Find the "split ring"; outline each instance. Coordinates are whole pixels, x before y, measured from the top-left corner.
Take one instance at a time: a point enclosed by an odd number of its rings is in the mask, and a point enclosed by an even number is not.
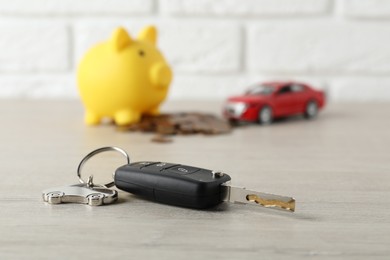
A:
[[[94,156],[100,153],[109,151],[113,151],[121,153],[125,158],[126,156],[127,164],[130,164],[130,158],[128,154],[122,149],[117,147],[111,146],[107,147],[105,147],[99,148],[91,152],[84,157],[79,164],[77,170],[77,175],[81,184],[82,182],[83,184],[87,183],[81,176],[81,172],[83,167],[86,162]],[[114,186],[115,184],[113,180],[112,182],[105,184],[103,185],[108,188]]]

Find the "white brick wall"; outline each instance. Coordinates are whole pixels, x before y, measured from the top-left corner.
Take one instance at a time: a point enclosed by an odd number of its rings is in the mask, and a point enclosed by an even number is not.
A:
[[[272,21],[252,23],[249,29],[248,52],[252,55],[248,60],[248,68],[254,72],[299,73],[305,73],[318,74],[322,73],[343,74],[361,73],[365,74],[390,75],[390,24],[382,23],[363,23],[344,21],[315,20],[308,23],[304,21]],[[254,59],[251,57],[259,57]]]
[[[69,34],[66,26],[62,23],[43,23],[35,21],[31,21],[27,24],[19,21],[9,21],[7,22],[0,22],[0,72],[33,72],[40,71],[49,73],[56,72],[63,72],[70,69],[69,58],[70,53]]]
[[[63,15],[121,15],[144,14],[150,14],[153,10],[153,0],[77,0],[11,0],[13,1],[5,0],[0,0],[0,13],[13,16],[28,15],[40,15],[44,16]]]
[[[386,0],[343,0],[343,6],[342,6],[344,14],[348,17],[365,18],[372,18],[376,19],[381,18],[390,18],[390,1]]]
[[[296,15],[320,15],[328,11],[330,1],[326,0],[246,0],[242,1],[234,0],[220,0],[216,1],[208,0],[160,0],[162,12],[180,16],[191,15],[208,16],[219,15],[223,16],[227,15],[248,17],[249,16],[257,17],[258,16],[273,16]]]
[[[155,24],[159,29],[159,46],[174,69],[174,80],[170,93],[170,99],[223,99],[230,95],[242,92],[246,86],[258,81],[292,79],[305,81],[325,90],[332,101],[390,101],[390,0],[173,0],[6,0],[0,0],[0,98],[77,98],[75,72],[78,62],[84,53],[91,45],[108,37],[116,26],[125,26],[135,36],[144,25]]]

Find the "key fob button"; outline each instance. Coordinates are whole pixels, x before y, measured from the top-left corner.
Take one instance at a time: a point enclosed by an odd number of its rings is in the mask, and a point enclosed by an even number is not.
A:
[[[144,167],[156,164],[160,163],[159,162],[143,161],[142,162],[138,162],[130,164],[132,167],[140,169]]]
[[[179,164],[175,164],[169,163],[161,162],[154,165],[154,166],[162,169],[166,169],[171,167],[174,166],[178,165]]]
[[[170,168],[174,166],[177,166],[178,164],[167,163],[163,162],[161,162],[154,164],[150,164],[146,166],[145,166],[141,169],[155,172],[160,172],[165,169]]]
[[[166,170],[173,173],[184,175],[185,174],[190,174],[195,172],[199,170],[199,168],[187,166],[181,165],[177,166],[175,166],[168,169]]]

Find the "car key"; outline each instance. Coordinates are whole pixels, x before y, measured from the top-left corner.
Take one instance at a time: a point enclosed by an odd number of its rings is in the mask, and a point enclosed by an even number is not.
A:
[[[265,207],[282,209],[293,212],[295,209],[295,200],[294,198],[252,191],[230,185],[231,177],[223,172],[210,170],[196,167],[172,163],[143,161],[124,165],[117,169],[114,174],[114,182],[117,188],[143,197],[147,199],[170,205],[201,209],[212,207],[224,201],[249,204],[257,204]]]
[[[48,202],[54,204],[63,202],[86,203],[93,205],[98,205],[112,203],[117,199],[117,192],[107,188],[116,185],[119,189],[162,203],[185,207],[202,209],[214,206],[224,201],[248,204],[257,204],[266,207],[288,210],[293,212],[295,209],[295,202],[294,198],[252,191],[230,185],[231,179],[229,175],[219,171],[213,171],[201,168],[173,163],[157,162],[142,162],[130,163],[130,157],[123,149],[112,146],[95,149],[85,156],[81,161],[77,169],[77,175],[81,184],[67,187],[54,188],[43,192],[43,199]],[[121,153],[127,159],[127,164],[118,168],[113,175],[114,181],[102,185],[94,185],[91,175],[86,182],[82,177],[81,172],[84,164],[95,155],[106,151],[113,151]],[[106,193],[103,200],[99,199],[99,193]],[[93,195],[92,203],[88,198]]]

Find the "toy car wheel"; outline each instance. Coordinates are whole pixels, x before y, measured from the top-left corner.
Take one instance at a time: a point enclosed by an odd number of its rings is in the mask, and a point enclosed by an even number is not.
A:
[[[93,193],[95,194],[91,194],[87,196],[88,202],[88,204],[92,206],[96,206],[103,205],[103,201],[105,196],[103,194],[97,193]]]
[[[272,121],[272,117],[273,115],[271,107],[267,106],[264,106],[259,112],[258,116],[258,120],[260,124],[270,124]]]
[[[305,116],[307,119],[311,119],[315,117],[318,113],[318,105],[316,101],[312,100],[307,103],[305,111]]]
[[[45,201],[46,201],[50,204],[58,204],[62,203],[62,198],[66,195],[62,192],[58,191],[54,191],[45,194]]]

